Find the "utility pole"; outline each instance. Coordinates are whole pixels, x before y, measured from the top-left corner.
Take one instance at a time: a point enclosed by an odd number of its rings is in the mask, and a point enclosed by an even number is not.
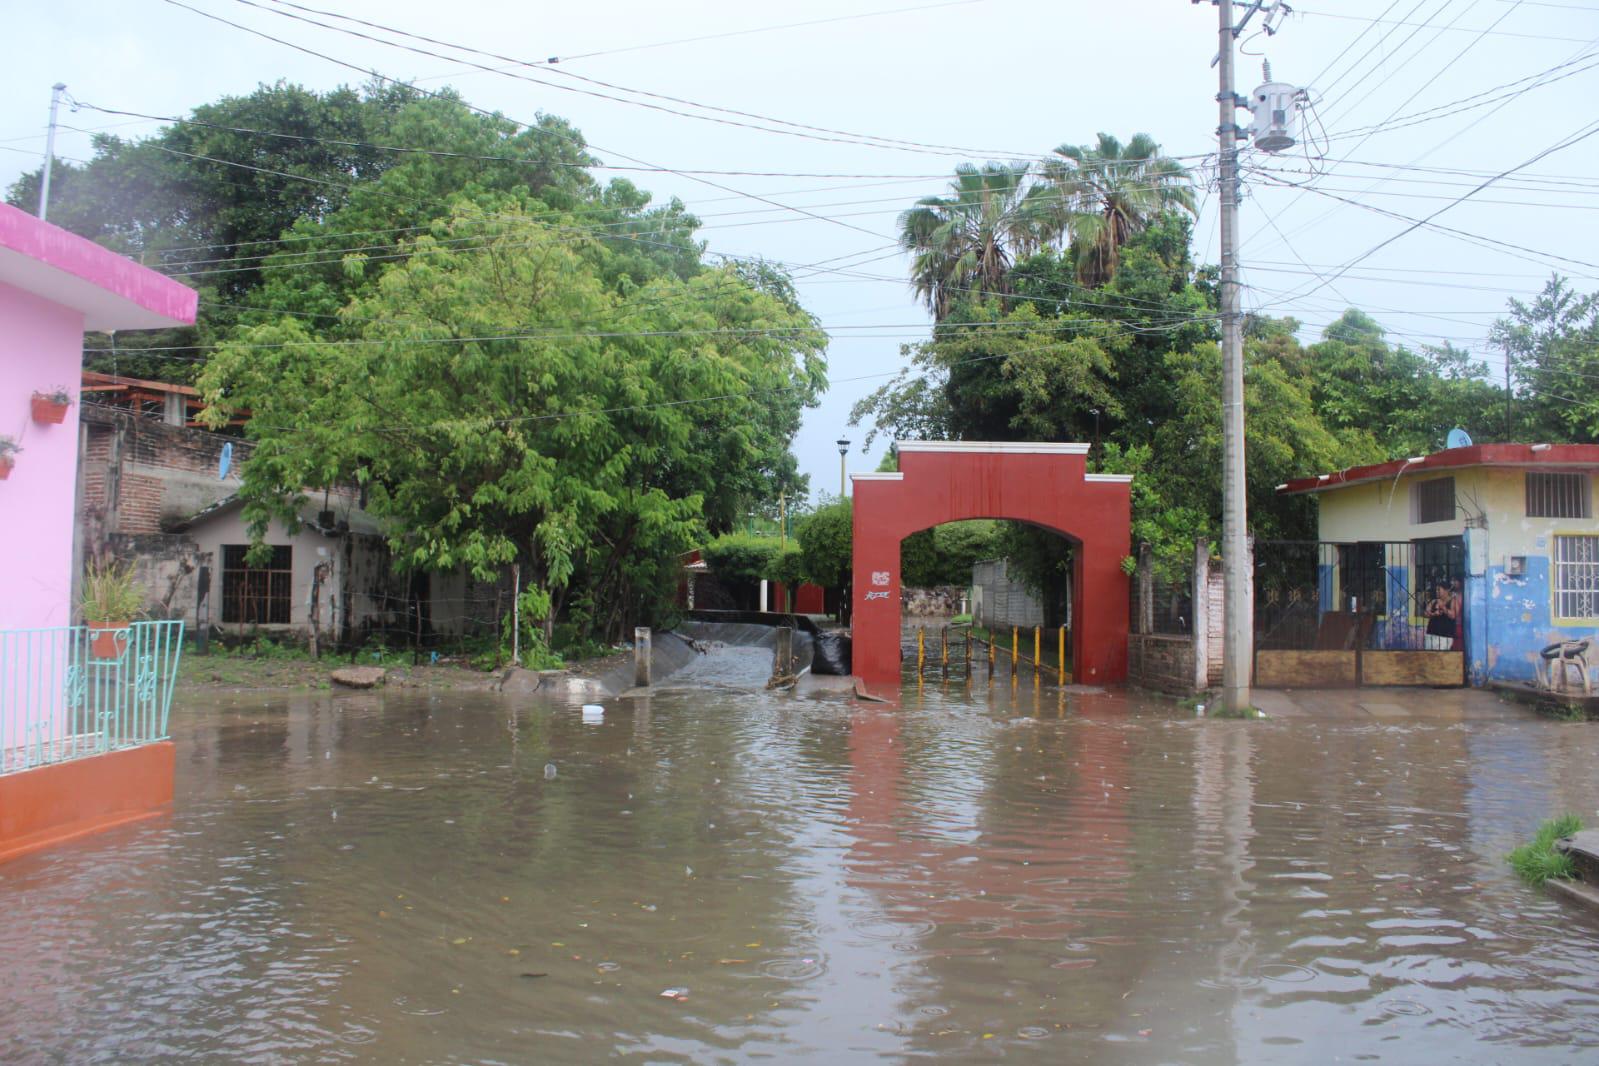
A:
[[[1235,32],[1232,0],[1216,0],[1219,14],[1219,199],[1220,207],[1223,445],[1223,532],[1222,555],[1224,582],[1223,680],[1222,702],[1227,711],[1243,711],[1249,707],[1253,642],[1247,543],[1243,354],[1237,251],[1238,244],[1237,217],[1240,192],[1237,159],[1237,109],[1245,104],[1234,91],[1234,50]],[[1248,3],[1245,22],[1260,8],[1258,0]]]
[[[56,83],[52,88],[52,93],[45,156],[42,172],[37,216],[42,221],[46,220],[53,159],[54,146],[59,104],[67,86],[63,83]]]

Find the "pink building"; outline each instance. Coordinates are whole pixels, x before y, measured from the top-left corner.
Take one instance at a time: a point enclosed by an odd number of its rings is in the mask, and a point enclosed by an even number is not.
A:
[[[78,404],[84,332],[162,328],[194,323],[198,293],[110,251],[8,205],[0,204],[0,438],[17,448],[0,483],[0,809],[0,859],[146,813],[171,799],[173,754],[165,735],[165,713],[176,656],[176,634],[169,623],[138,623],[126,636],[116,657],[91,654],[86,633],[72,625],[74,510],[79,438]],[[35,406],[34,395],[64,390],[71,401],[59,423]]]

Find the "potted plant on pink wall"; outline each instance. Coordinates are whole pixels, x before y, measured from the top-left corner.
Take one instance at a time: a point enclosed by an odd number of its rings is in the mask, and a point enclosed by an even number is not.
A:
[[[135,582],[132,565],[118,566],[115,562],[90,563],[84,578],[81,604],[85,622],[90,632],[92,653],[96,659],[109,660],[119,659],[126,650],[131,622],[140,612],[143,600],[141,591]]]
[[[43,424],[62,424],[71,401],[71,395],[66,388],[59,386],[45,392],[35,391],[31,397],[32,417],[33,421]]]
[[[0,434],[0,480],[7,479],[14,465],[14,456],[21,451],[14,438]]]

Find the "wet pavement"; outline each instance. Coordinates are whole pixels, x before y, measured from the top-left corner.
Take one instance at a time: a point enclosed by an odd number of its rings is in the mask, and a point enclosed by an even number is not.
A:
[[[1501,857],[1549,814],[1570,809],[1599,822],[1599,728],[1542,720],[1514,706],[1497,715],[1312,717],[1211,722],[1162,697],[982,683],[908,686],[899,707],[731,689],[708,677],[706,687],[607,702],[603,723],[584,725],[578,707],[455,692],[207,696],[174,709],[178,795],[172,815],[0,866],[0,1043],[5,1061],[721,1062],[976,1061],[1149,1063],[1572,1062],[1599,1058],[1599,922],[1516,881]]]

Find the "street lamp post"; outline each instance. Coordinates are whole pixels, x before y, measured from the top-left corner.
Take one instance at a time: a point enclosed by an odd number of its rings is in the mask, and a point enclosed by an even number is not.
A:
[[[851,442],[847,439],[841,437],[837,442],[840,458],[840,498],[847,496],[845,465],[848,449]]]

